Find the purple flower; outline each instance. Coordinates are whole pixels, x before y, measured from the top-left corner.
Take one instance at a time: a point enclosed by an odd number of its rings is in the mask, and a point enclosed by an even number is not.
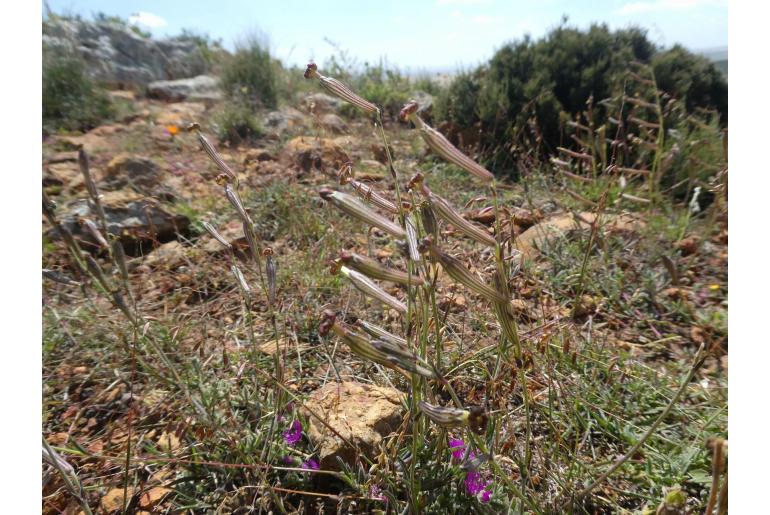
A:
[[[485,481],[478,471],[469,471],[466,476],[465,481],[466,490],[471,495],[477,496],[482,503],[488,503],[491,496],[491,492],[488,488],[492,481]]]
[[[452,449],[452,458],[459,460],[463,458],[465,450],[465,445],[463,439],[457,439],[449,438],[449,448]]]
[[[373,499],[376,499],[387,502],[387,498],[383,495],[381,490],[379,486],[375,484],[373,484],[370,488],[369,493],[369,497]]]
[[[291,425],[289,429],[283,433],[284,440],[288,445],[292,446],[298,442],[299,442],[302,436],[302,426],[299,420],[294,420]]]
[[[319,470],[319,464],[315,459],[311,458],[301,464],[303,469],[314,470]]]

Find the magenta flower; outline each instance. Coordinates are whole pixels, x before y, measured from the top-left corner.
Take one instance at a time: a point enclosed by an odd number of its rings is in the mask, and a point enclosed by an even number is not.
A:
[[[449,448],[452,449],[452,457],[457,460],[459,460],[463,458],[465,450],[465,445],[463,439],[459,439],[449,438]]]
[[[373,499],[376,499],[387,502],[387,498],[383,495],[381,490],[379,486],[375,484],[371,486],[369,492],[369,497]]]
[[[303,469],[312,470],[319,470],[320,467],[318,462],[315,459],[311,458],[301,464]]]
[[[284,440],[288,445],[292,446],[299,442],[302,436],[302,426],[299,420],[294,420],[291,425],[289,429],[283,433]]]
[[[488,488],[492,481],[485,481],[478,471],[469,471],[466,476],[465,481],[466,490],[471,495],[477,496],[482,503],[488,503],[491,496],[491,490]]]

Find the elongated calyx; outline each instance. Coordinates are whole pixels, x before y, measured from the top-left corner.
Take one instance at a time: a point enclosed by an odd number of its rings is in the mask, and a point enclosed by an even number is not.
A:
[[[506,296],[501,293],[496,289],[483,282],[477,277],[469,271],[461,261],[443,252],[435,245],[430,237],[425,237],[421,243],[421,251],[426,252],[437,262],[441,265],[445,272],[455,281],[463,285],[473,292],[492,302],[506,303]]]
[[[419,186],[420,191],[429,202],[435,214],[445,221],[455,227],[458,231],[476,241],[485,245],[494,247],[497,241],[483,228],[467,220],[457,211],[452,206],[447,200],[432,192],[423,181],[422,174],[417,173],[410,182],[410,185]]]
[[[307,79],[316,78],[324,89],[329,93],[367,112],[378,114],[379,110],[375,104],[367,101],[355,93],[347,86],[338,80],[330,77],[325,77],[317,71],[317,65],[314,63],[309,63],[303,77]]]
[[[468,410],[450,407],[443,407],[434,405],[424,401],[420,401],[418,405],[420,409],[426,417],[441,427],[450,428],[469,426],[474,432],[479,433],[483,432],[487,424],[488,417],[485,411],[482,407],[472,407]]]
[[[403,239],[407,235],[402,227],[373,211],[352,196],[342,192],[332,190],[328,188],[324,188],[319,191],[319,195],[325,200],[331,203],[336,207],[350,216],[370,225],[378,228],[392,235]]]
[[[423,285],[423,278],[413,275],[410,277],[407,273],[385,267],[375,260],[368,257],[347,251],[341,251],[339,258],[342,263],[372,278],[396,283],[406,285]]]
[[[403,314],[407,312],[407,306],[394,297],[388,294],[370,279],[366,276],[345,266],[341,266],[338,271],[349,279],[351,283],[357,289],[363,293],[391,307],[397,311]]]
[[[426,124],[417,114],[419,106],[418,102],[411,101],[404,106],[400,113],[400,118],[405,121],[407,120],[411,121],[415,124],[424,140],[431,150],[445,160],[463,169],[482,180],[486,182],[491,182],[494,178],[492,173],[456,148],[443,134]]]
[[[331,332],[338,336],[358,356],[394,370],[408,377],[406,373],[414,373],[427,378],[435,378],[436,374],[430,365],[408,349],[406,345],[384,340],[372,340],[354,331],[346,324],[336,320],[336,315],[331,310],[325,310],[322,317],[322,321],[319,327],[319,334],[324,337]]]

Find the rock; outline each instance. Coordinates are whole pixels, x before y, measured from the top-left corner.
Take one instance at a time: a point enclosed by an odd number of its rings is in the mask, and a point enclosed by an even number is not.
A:
[[[536,210],[534,211],[518,207],[513,207],[512,212],[514,219],[514,224],[524,230],[529,228],[544,218],[541,213]]]
[[[78,151],[64,151],[62,152],[58,152],[54,154],[46,160],[48,164],[55,164],[69,162],[78,162]]]
[[[279,110],[270,112],[263,118],[262,125],[274,135],[280,135],[289,130],[306,125],[306,116],[296,109],[289,107],[284,107]]]
[[[144,265],[157,268],[174,269],[181,265],[185,262],[185,247],[178,241],[171,241],[160,246],[148,254],[144,260]]]
[[[167,487],[160,487],[155,487],[142,494],[139,499],[139,507],[148,510],[160,503],[166,496],[173,491]]]
[[[191,123],[199,120],[206,110],[205,104],[198,102],[181,102],[167,105],[159,112],[154,117],[156,124],[162,126],[168,126],[172,125],[182,129]]]
[[[162,183],[162,173],[158,166],[151,160],[145,157],[132,155],[127,153],[121,153],[110,161],[107,166],[105,171],[104,180],[109,188],[114,189],[122,188],[129,186],[137,191],[150,195],[156,187]]]
[[[151,82],[147,87],[147,92],[149,97],[172,102],[176,102],[184,100],[203,100],[214,101],[221,100],[222,96],[219,78],[207,75],[200,75],[190,78]]]
[[[287,159],[293,163],[302,170],[307,171],[313,169],[317,169],[323,171],[329,169],[336,171],[340,169],[344,164],[350,161],[349,157],[339,145],[331,140],[327,139],[320,139],[304,137],[297,137],[288,142],[284,148],[283,152]]]
[[[341,134],[346,132],[348,128],[347,125],[342,118],[337,115],[332,113],[328,113],[320,117],[320,123],[322,127],[336,134]]]
[[[385,437],[397,429],[402,420],[403,412],[401,401],[403,394],[396,389],[352,382],[330,383],[313,393],[307,401],[303,409],[309,422],[308,436],[318,446],[321,468],[339,470],[338,458],[352,466],[358,452],[308,412],[308,410],[320,417],[337,432],[355,445],[360,452],[372,459],[377,454],[379,445]]]
[[[543,221],[532,226],[517,237],[515,241],[515,247],[525,256],[529,258],[535,258],[542,247],[557,238],[564,237],[575,231],[584,231],[589,230],[595,218],[595,214],[590,212],[583,212],[578,214],[582,220],[577,219],[570,213],[558,214],[548,218]],[[602,218],[602,229],[606,231],[637,232],[645,223],[627,215],[603,214]]]
[[[101,499],[100,504],[105,513],[111,513],[123,509],[124,505],[124,489],[122,487],[109,490]],[[129,486],[127,492],[129,499],[133,496],[134,491],[133,487]]]
[[[324,113],[337,112],[340,108],[343,102],[339,99],[323,93],[313,93],[304,97],[302,101],[302,106],[312,113],[319,114]]]
[[[84,179],[77,162],[64,161],[51,164],[47,166],[43,178],[43,182],[44,186],[57,185],[68,191],[73,192],[80,191],[84,186]]]
[[[127,87],[144,86],[154,81],[193,77],[206,73],[209,64],[203,51],[193,39],[182,36],[159,40],[144,37],[138,34],[128,25],[107,21],[93,21],[61,17],[47,19],[43,24],[43,47],[77,52],[86,60],[88,72],[97,80],[112,86]]]
[[[65,136],[58,139],[66,147],[73,150],[76,150],[82,147],[90,154],[94,154],[104,152],[111,149],[111,144],[107,137],[123,130],[123,126],[108,125],[98,127],[80,136]]]
[[[129,254],[133,255],[144,246],[151,245],[156,241],[167,242],[176,239],[178,233],[185,234],[191,221],[184,215],[171,214],[162,208],[156,201],[145,198],[135,193],[121,190],[114,192],[105,192],[102,196],[101,201],[104,209],[108,232],[120,239]],[[97,223],[97,215],[91,208],[88,200],[80,199],[69,203],[60,215],[63,226],[88,247],[96,248],[97,244],[86,228],[79,223],[79,218],[89,218]]]
[[[134,91],[130,90],[111,90],[107,92],[110,97],[114,99],[120,99],[125,100],[132,101],[136,99],[136,95]]]
[[[273,161],[276,159],[271,152],[266,149],[261,148],[257,149],[248,149],[245,154],[242,162],[244,166],[248,166],[250,164],[258,162]]]

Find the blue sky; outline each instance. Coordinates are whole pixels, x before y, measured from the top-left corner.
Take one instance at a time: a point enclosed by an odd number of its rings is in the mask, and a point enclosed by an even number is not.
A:
[[[375,61],[381,57],[403,69],[420,70],[441,70],[473,66],[486,60],[505,42],[530,34],[537,39],[559,23],[562,15],[568,16],[570,26],[586,27],[592,22],[605,22],[614,29],[637,25],[647,29],[649,38],[657,44],[669,46],[677,42],[695,50],[727,46],[727,0],[526,0],[381,0],[377,2],[341,0],[337,1],[257,0],[126,0],[119,2],[92,0],[48,0],[48,4],[55,13],[90,15],[99,11],[128,18],[134,14],[134,21],[157,36],[176,34],[186,27],[222,39],[226,48],[232,48],[238,37],[256,29],[266,34],[274,55],[291,64],[303,65],[310,59],[322,64],[335,50],[326,40],[331,40],[359,61]]]

